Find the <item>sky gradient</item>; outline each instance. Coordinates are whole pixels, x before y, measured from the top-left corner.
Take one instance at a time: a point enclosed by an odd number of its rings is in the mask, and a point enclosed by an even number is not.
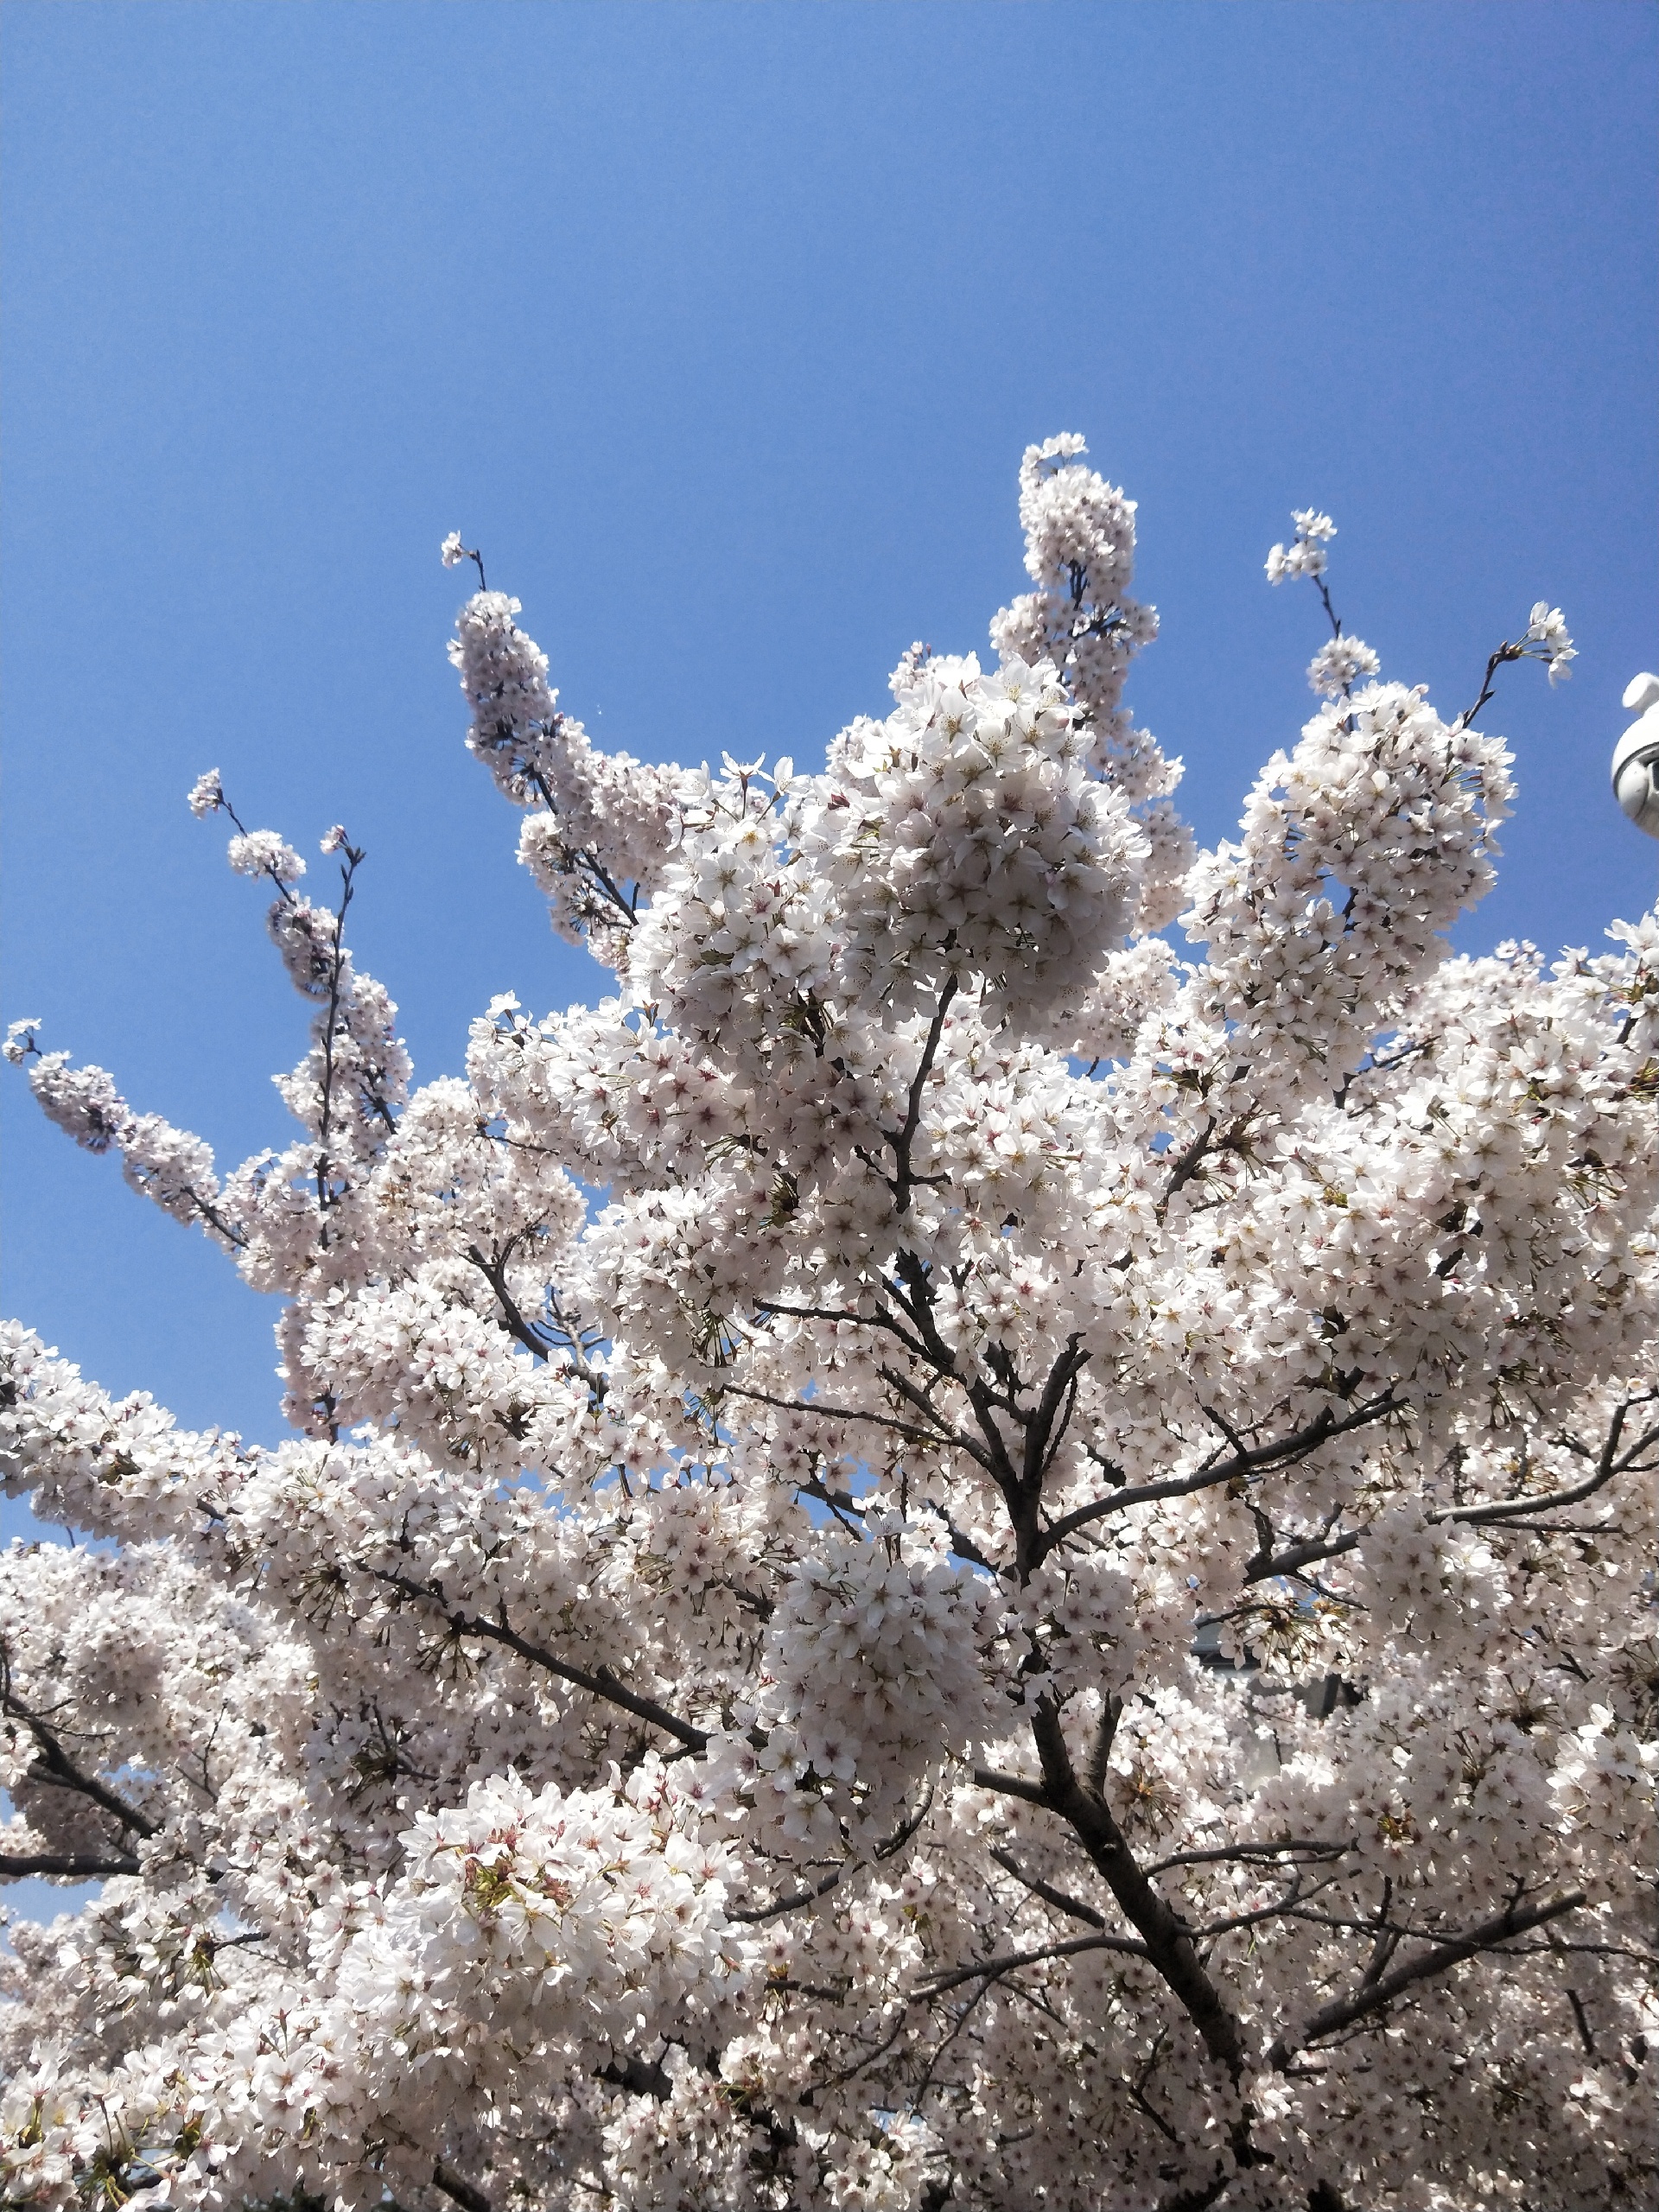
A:
[[[537,1011],[601,994],[601,971],[555,940],[512,852],[517,826],[461,745],[466,718],[443,647],[464,580],[438,565],[446,531],[479,544],[594,736],[656,759],[790,753],[805,766],[853,713],[883,710],[886,674],[910,639],[968,651],[1022,580],[1014,480],[1027,442],[1072,429],[1141,507],[1139,582],[1165,627],[1131,677],[1129,703],[1188,766],[1183,803],[1206,842],[1229,832],[1257,767],[1312,712],[1303,671],[1322,627],[1307,588],[1267,588],[1262,562],[1297,505],[1335,514],[1332,589],[1345,620],[1449,715],[1473,698],[1486,655],[1541,596],[1564,607],[1582,653],[1570,686],[1510,669],[1484,723],[1511,736],[1522,791],[1500,887],[1459,940],[1587,944],[1653,898],[1657,855],[1611,808],[1605,771],[1628,677],[1656,664],[1656,10],[1639,0],[1290,4],[771,5],[117,4],[5,9],[5,955],[0,1020],[41,1016],[46,1042],[112,1069],[130,1098],[207,1136],[225,1168],[290,1129],[268,1077],[301,1058],[307,1019],[264,937],[259,891],[226,873],[219,828],[186,813],[186,788],[215,764],[245,821],[280,830],[308,854],[336,818],[367,849],[352,941],[396,997],[421,1077],[461,1068],[467,1020],[505,988]],[[270,1301],[45,1124],[3,1068],[4,1304],[113,1390],[147,1387],[188,1422],[277,1435]]]

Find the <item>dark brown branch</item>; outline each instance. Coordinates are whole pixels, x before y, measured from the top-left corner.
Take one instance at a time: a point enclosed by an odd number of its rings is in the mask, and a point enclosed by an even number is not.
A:
[[[546,1332],[555,1349],[562,1351],[577,1375],[598,1397],[603,1398],[608,1389],[608,1377],[591,1363],[590,1351],[602,1340],[602,1332],[590,1325],[585,1332],[579,1320],[564,1313],[556,1290],[547,1292],[547,1302],[550,1311],[550,1325],[531,1324],[532,1328]]]
[[[966,1966],[926,1981],[916,1993],[931,1999],[973,1979],[994,1977],[1030,1965],[1105,1949],[1144,1960],[1153,1955],[1146,1944],[1136,1940],[1109,1935],[1091,1935],[1020,1953],[1009,1954],[974,1965]]]
[[[1431,1525],[1491,1525],[1522,1521],[1538,1513],[1554,1511],[1582,1502],[1639,1463],[1643,1453],[1659,1442],[1659,1426],[1648,1430],[1621,1455],[1618,1449],[1626,1416],[1633,1405],[1646,1402],[1636,1399],[1616,1409],[1594,1472],[1580,1484],[1529,1497],[1439,1509],[1426,1516]],[[1363,1542],[1368,1531],[1361,1529],[1339,1536],[1295,1542],[1275,1553],[1259,1552],[1244,1570],[1247,1583],[1299,1573],[1304,1567],[1351,1552]]]
[[[462,2212],[493,2212],[490,2199],[474,2184],[457,2175],[440,2159],[434,2164],[433,2185],[462,2209]]]
[[[1580,1909],[1586,1901],[1584,1891],[1574,1892],[1526,1909],[1515,1904],[1462,1936],[1438,1943],[1414,1961],[1343,1999],[1335,1999],[1316,2011],[1294,2034],[1279,2037],[1268,2053],[1270,2064],[1281,2070],[1300,2049],[1344,2029],[1370,2013],[1383,2008],[1410,1988],[1503,1943],[1505,1940]]]
[[[899,2040],[906,2029],[908,2007],[929,1993],[919,1992],[900,2004],[896,2021],[887,2035],[874,2048],[866,2050],[850,2064],[823,2081],[810,2083],[810,2100],[814,2101],[845,2083],[878,2062]],[[785,1987],[804,1987],[802,1984],[782,1984]]]
[[[882,1131],[882,1136],[894,1154],[895,1175],[887,1180],[894,1196],[895,1211],[901,1216],[908,1211],[912,1187],[924,1179],[914,1173],[911,1165],[912,1148],[920,1125],[924,1090],[936,1058],[948,1011],[960,988],[957,977],[954,974],[946,981],[931,1023],[922,1057],[910,1089],[906,1122],[897,1135]]]
[[[653,1699],[629,1690],[607,1669],[585,1669],[557,1658],[512,1630],[505,1622],[467,1615],[451,1607],[440,1586],[423,1584],[386,1570],[369,1568],[363,1572],[406,1599],[435,1605],[444,1612],[450,1634],[494,1642],[563,1681],[620,1708],[671,1735],[693,1751],[702,1751],[709,1740],[707,1732],[687,1722]]]
[[[637,922],[638,888],[632,900],[626,898],[596,857],[587,850],[561,844],[565,872],[575,873],[578,867],[586,870],[596,888],[602,892],[625,923],[631,926]],[[556,823],[560,817],[560,810],[540,769],[531,768],[528,779],[538,789],[546,805]],[[563,718],[554,716],[555,726]]]
[[[1582,1502],[1621,1473],[1630,1471],[1644,1452],[1659,1441],[1659,1426],[1648,1430],[1624,1453],[1616,1457],[1618,1443],[1629,1406],[1616,1410],[1610,1426],[1610,1433],[1594,1474],[1579,1485],[1534,1497],[1484,1505],[1453,1507],[1429,1516],[1433,1521],[1474,1525],[1489,1525],[1542,1511],[1556,1510]]]
[[[1073,1335],[1052,1369],[1037,1408],[1027,1422],[1026,1446],[1022,1471],[1026,1491],[1033,1494],[1040,1490],[1046,1472],[1064,1435],[1064,1421],[1051,1448],[1050,1439],[1076,1381],[1090,1356]]]
[[[1078,1529],[1102,1517],[1136,1506],[1218,1486],[1278,1465],[1295,1464],[1329,1440],[1372,1423],[1399,1409],[1400,1402],[1389,1390],[1339,1419],[1324,1408],[1311,1423],[1290,1436],[1234,1455],[1233,1459],[1205,1467],[1191,1476],[1118,1489],[1062,1517],[1043,1534],[1039,1560]]]
[[[975,1767],[972,1772],[972,1778],[976,1785],[1001,1794],[1011,1796],[1046,1809],[1052,1809],[1046,1789],[1042,1784],[1032,1783],[1022,1778],[983,1767]]]
[[[638,886],[631,899],[625,896],[594,855],[585,849],[577,850],[576,857],[580,863],[588,868],[596,882],[630,926],[637,921]]]
[[[613,2062],[598,2069],[597,2078],[635,2095],[645,2094],[664,2101],[672,2095],[672,2082],[660,2060],[648,2064],[634,2055],[622,2064]]]
[[[102,1857],[87,1854],[45,1853],[29,1854],[0,1853],[0,1878],[63,1877],[87,1880],[132,1875],[138,1871],[138,1861],[127,1853]]]
[[[946,1521],[945,1529],[951,1552],[956,1556],[966,1560],[994,1576],[1000,1572],[995,1564],[972,1540],[953,1522]]]
[[[194,1187],[187,1187],[187,1194],[205,1222],[237,1250],[245,1250],[248,1238],[222,1215],[215,1204],[203,1198]]]
[[[1292,1887],[1272,1904],[1235,1914],[1192,1930],[1195,1941],[1208,1943],[1226,1934],[1261,1924],[1275,1917],[1302,1916],[1300,1904],[1303,1866],[1299,1863],[1291,1869]],[[1339,1878],[1333,1873],[1307,1894],[1318,1895]]]
[[[538,1360],[547,1361],[551,1346],[527,1321],[506,1287],[505,1266],[502,1262],[487,1261],[476,1245],[468,1245],[466,1256],[487,1281],[500,1307],[505,1328]]]
[[[1100,1796],[1104,1792],[1110,1752],[1123,1708],[1122,1698],[1114,1693],[1103,1697],[1091,1745],[1084,1777],[1084,1787],[1092,1796]]]
[[[1382,1898],[1376,1923],[1376,1932],[1371,1954],[1361,1979],[1359,1987],[1362,1992],[1371,1988],[1381,1980],[1402,1938],[1402,1932],[1390,1925],[1389,1918],[1394,1888],[1392,1877],[1384,1877]]]
[[[1010,1853],[1001,1847],[993,1847],[989,1856],[1026,1889],[1054,1908],[1098,1930],[1105,1929],[1105,1917],[1098,1911],[1038,1877],[1022,1869]]]
[[[979,1465],[990,1471],[991,1462],[984,1450],[944,1420],[927,1395],[893,1369],[884,1366],[878,1370],[881,1379],[896,1394],[938,1425],[932,1433],[922,1432],[924,1440],[936,1446],[941,1445],[964,1451]]]
[[[926,1266],[916,1253],[906,1250],[896,1255],[895,1268],[902,1288],[884,1278],[884,1287],[912,1322],[925,1348],[925,1358],[939,1376],[960,1381],[955,1355],[940,1333],[934,1312],[934,1298]]]
[[[1333,639],[1340,639],[1343,633],[1341,622],[1335,611],[1325,576],[1321,574],[1313,578],[1326,615],[1332,626]]]
[[[1246,2056],[1243,2030],[1200,1960],[1187,1926],[1154,1888],[1139,1865],[1101,1793],[1084,1788],[1075,1775],[1058,1708],[1049,1698],[1041,1698],[1032,1714],[1033,1733],[1042,1764],[1047,1802],[1068,1824],[1145,1945],[1147,1956],[1192,2022],[1208,2053],[1237,2082],[1244,2069]]]
[[[834,1871],[814,1887],[762,1907],[730,1910],[728,1917],[750,1924],[760,1924],[798,1910],[832,1892],[861,1862],[855,1860]],[[916,1813],[907,1817],[892,1834],[875,1847],[870,1857],[880,1863],[892,1858],[910,1840],[925,1820],[934,1802],[935,1788],[930,1783]]]
[[[1206,1122],[1205,1127],[1177,1158],[1168,1182],[1155,1210],[1157,1219],[1161,1223],[1173,1198],[1193,1176],[1210,1150],[1216,1126],[1215,1117],[1211,1116]]]
[[[755,1312],[762,1316],[820,1320],[839,1325],[881,1327],[897,1337],[914,1356],[920,1357],[926,1356],[917,1340],[887,1313],[862,1313],[849,1309],[784,1304],[770,1300],[756,1300]]]
[[[29,1770],[26,1779],[66,1789],[84,1796],[117,1821],[122,1827],[148,1840],[158,1833],[160,1824],[136,1809],[105,1784],[79,1769],[66,1753],[54,1730],[42,1719],[21,1704],[10,1692],[9,1668],[0,1673],[0,1710],[24,1723],[41,1753],[41,1762]]]
[[[848,1491],[831,1492],[821,1480],[815,1478],[796,1484],[797,1495],[808,1497],[828,1507],[836,1519],[853,1536],[862,1540],[862,1510],[856,1500]]]
[[[1489,658],[1480,692],[1474,702],[1459,716],[1453,729],[1468,728],[1473,718],[1494,695],[1494,677],[1500,666],[1523,657],[1523,647],[1504,641]]]
[[[820,1418],[866,1422],[888,1429],[914,1442],[935,1445],[957,1441],[953,1437],[929,1433],[888,1416],[856,1408],[833,1407],[817,1400],[791,1399],[760,1391],[723,1380],[710,1393],[744,1398],[787,1411]]]
[[[1185,1866],[1291,1856],[1325,1859],[1343,1856],[1356,1847],[1351,1842],[1325,1842],[1314,1840],[1294,1840],[1277,1843],[1243,1844],[1176,1853],[1145,1868],[1148,1878],[1160,1872]]]
[[[315,1173],[320,1208],[326,1213],[333,1201],[327,1185],[332,1172],[327,1153],[332,1125],[332,1095],[334,1070],[334,1046],[341,986],[347,958],[343,942],[344,919],[352,900],[355,860],[349,859],[342,872],[343,887],[340,906],[335,912],[327,1010],[321,1024],[322,1071],[319,1088],[318,1156]]]
[[[761,1924],[804,1908],[833,1892],[842,1883],[847,1870],[838,1868],[810,1887],[764,1906],[729,1910],[728,1918],[749,1924]]]

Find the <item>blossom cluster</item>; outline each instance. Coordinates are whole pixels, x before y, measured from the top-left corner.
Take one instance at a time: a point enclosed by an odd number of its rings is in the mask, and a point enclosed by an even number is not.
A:
[[[1547,660],[1548,678],[1552,686],[1566,680],[1571,676],[1571,663],[1577,656],[1560,608],[1552,608],[1547,601],[1539,601],[1531,610],[1526,638],[1529,645],[1540,649],[1538,656]]]
[[[557,695],[548,686],[546,657],[517,626],[519,601],[481,589],[462,611],[450,652],[474,717],[467,744],[490,768],[499,790],[516,805],[531,809],[521,833],[518,855],[551,904],[554,925],[575,942],[584,935],[620,960],[639,894],[650,889],[677,830],[677,778],[624,755],[596,753],[580,722],[557,710]],[[445,544],[446,566],[462,556],[457,542]]]
[[[1314,508],[1293,512],[1294,535],[1289,545],[1276,542],[1269,552],[1265,566],[1268,582],[1274,585],[1303,576],[1316,580],[1325,573],[1328,563],[1327,543],[1338,533],[1332,518]]]
[[[764,1689],[753,1711],[765,1745],[740,1741],[727,1767],[737,1784],[753,1793],[762,1821],[770,1815],[780,1828],[779,1848],[839,1850],[842,1834],[874,1843],[902,1816],[907,1795],[930,1773],[942,1751],[960,1758],[993,1732],[978,1650],[988,1595],[973,1576],[951,1566],[938,1525],[909,1531],[904,1516],[866,1510],[864,1539],[835,1538],[797,1563],[779,1601],[762,1658]]]

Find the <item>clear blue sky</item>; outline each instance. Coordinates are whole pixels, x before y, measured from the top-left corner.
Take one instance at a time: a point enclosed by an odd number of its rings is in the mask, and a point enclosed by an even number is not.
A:
[[[5,7],[5,957],[0,1017],[43,1016],[48,1042],[112,1067],[131,1098],[207,1135],[226,1165],[288,1135],[269,1076],[301,1056],[306,1019],[263,937],[262,901],[181,803],[197,772],[218,764],[244,817],[314,847],[337,817],[371,852],[353,930],[362,963],[389,982],[423,1074],[459,1069],[467,1019],[505,988],[537,1009],[596,995],[600,971],[554,942],[512,852],[515,823],[461,746],[465,718],[442,649],[462,580],[438,566],[439,538],[461,527],[550,652],[566,703],[605,737],[654,757],[818,752],[853,712],[882,709],[886,671],[912,637],[967,650],[1021,579],[1014,474],[1027,441],[1073,428],[1141,505],[1141,586],[1165,620],[1132,685],[1135,709],[1188,764],[1186,804],[1206,840],[1227,832],[1256,766],[1310,711],[1302,670],[1321,632],[1311,594],[1265,587],[1261,563],[1294,504],[1337,515],[1333,588],[1348,622],[1451,712],[1471,698],[1486,652],[1543,595],[1566,607],[1583,653],[1569,688],[1511,671],[1488,723],[1513,736],[1523,792],[1503,885],[1462,939],[1585,943],[1652,896],[1655,854],[1611,809],[1605,768],[1630,674],[1659,663],[1656,594],[1656,10],[1643,0],[1445,4],[57,4]],[[5,1303],[113,1389],[149,1387],[188,1421],[276,1433],[270,1305],[37,1117],[16,1073],[0,1069],[5,1147]]]

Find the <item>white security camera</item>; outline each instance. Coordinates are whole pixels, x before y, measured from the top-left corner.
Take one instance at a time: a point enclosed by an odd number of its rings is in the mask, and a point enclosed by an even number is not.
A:
[[[1638,716],[1619,740],[1613,754],[1611,770],[1614,793],[1624,813],[1643,830],[1659,838],[1659,677],[1643,672],[1634,678],[1623,695],[1623,705]]]

